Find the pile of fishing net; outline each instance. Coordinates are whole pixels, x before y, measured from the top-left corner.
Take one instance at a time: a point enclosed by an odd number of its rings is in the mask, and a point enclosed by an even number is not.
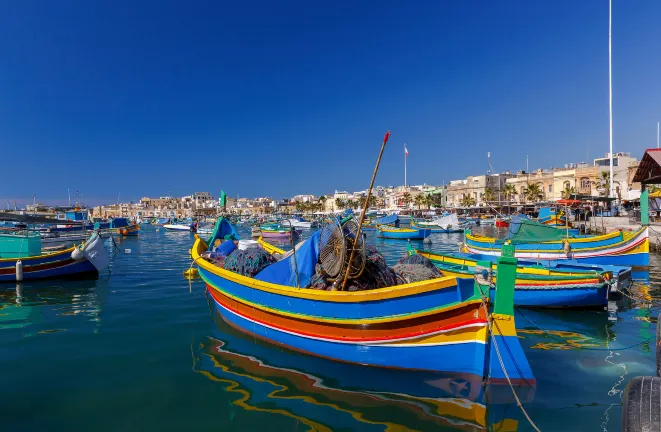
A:
[[[407,256],[401,259],[397,264],[392,267],[392,271],[396,274],[399,284],[403,284],[417,282],[442,277],[442,273],[435,266],[430,260],[425,257],[416,254]]]
[[[417,255],[408,256],[402,259],[392,268],[388,266],[383,256],[371,245],[366,245],[366,261],[365,268],[360,276],[347,282],[347,291],[360,291],[381,288],[436,278],[442,276],[439,270],[427,258]],[[315,268],[315,274],[311,277],[309,289],[328,290],[333,286],[318,263]]]
[[[246,250],[236,249],[225,258],[223,268],[230,271],[240,274],[244,276],[253,277],[260,272],[266,267],[276,262],[277,259],[260,247],[248,247]]]

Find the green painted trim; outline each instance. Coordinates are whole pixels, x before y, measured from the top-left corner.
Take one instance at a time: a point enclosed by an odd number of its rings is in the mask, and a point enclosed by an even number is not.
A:
[[[514,308],[513,301],[516,277],[516,273],[518,260],[511,256],[505,255],[513,255],[514,250],[514,246],[504,246],[497,263],[497,279],[494,309],[494,313],[513,316],[514,312]]]

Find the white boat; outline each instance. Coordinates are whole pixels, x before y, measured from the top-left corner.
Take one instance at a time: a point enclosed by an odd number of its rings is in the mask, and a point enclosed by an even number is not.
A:
[[[163,225],[163,228],[168,231],[186,231],[190,233],[191,229],[190,225],[176,224],[167,224]]]
[[[432,223],[437,226],[444,229],[448,229],[453,232],[459,232],[463,231],[464,225],[459,222],[456,213],[451,213],[440,218],[434,219]]]
[[[302,228],[307,229],[311,228],[312,224],[312,222],[305,221],[299,218],[300,219],[288,219],[288,220],[291,224],[292,227],[297,228]],[[285,221],[285,225],[286,227],[286,223]]]

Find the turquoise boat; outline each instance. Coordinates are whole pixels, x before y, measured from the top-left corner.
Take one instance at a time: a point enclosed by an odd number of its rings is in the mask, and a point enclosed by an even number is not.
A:
[[[640,230],[633,232],[617,231],[603,235],[584,237],[568,236],[565,230],[543,225],[537,222],[522,218],[512,217],[508,234],[506,238],[500,239],[478,235],[466,230],[464,248],[466,252],[478,254],[499,256],[501,247],[505,244],[514,244],[517,258],[534,261],[575,260],[586,263],[634,266],[649,266],[649,232],[647,226],[643,226]]]
[[[41,233],[25,230],[0,235],[0,282],[14,282],[59,278],[70,278],[97,277],[100,270],[104,270],[108,263],[108,257],[102,240],[97,234],[93,234],[84,245],[76,246],[56,252],[42,252]],[[37,223],[43,223],[48,218],[30,217],[21,217],[21,221]],[[3,216],[4,219],[12,216]]]
[[[377,225],[376,228],[379,237],[390,239],[415,240],[422,240],[428,237],[432,233],[432,229],[416,228],[399,228]]]
[[[470,280],[446,277],[364,291],[322,291],[308,288],[319,259],[320,237],[319,231],[297,247],[295,253],[266,267],[252,278],[227,270],[206,255],[210,247],[198,235],[190,254],[219,313],[228,324],[257,338],[302,352],[338,361],[374,367],[460,374],[502,383],[508,379],[515,383],[534,383],[535,379],[517,337],[514,322],[512,301],[516,259],[506,255],[499,259],[498,268],[501,281],[491,310],[486,287]],[[209,243],[236,232],[226,220],[220,219]]]

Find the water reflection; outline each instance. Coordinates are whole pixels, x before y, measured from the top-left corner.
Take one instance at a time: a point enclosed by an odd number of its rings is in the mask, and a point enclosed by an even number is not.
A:
[[[298,353],[257,340],[238,331],[226,324],[218,314],[212,311],[218,330],[215,335],[195,342],[193,346],[193,369],[210,379],[223,384],[226,391],[235,394],[234,405],[248,411],[261,411],[296,419],[314,430],[360,429],[365,430],[481,430],[517,430],[520,411],[514,402],[510,387],[490,386],[485,389],[481,380],[475,377],[380,369],[340,363]],[[534,394],[534,387],[516,390],[524,402],[529,402]]]
[[[89,279],[87,280],[63,281],[43,281],[0,286],[0,330],[22,328],[27,328],[34,326],[51,325],[55,322],[62,322],[56,317],[83,316],[96,323],[101,324],[102,306],[107,295],[106,280]],[[52,328],[37,331],[42,333],[60,331],[64,329]]]

